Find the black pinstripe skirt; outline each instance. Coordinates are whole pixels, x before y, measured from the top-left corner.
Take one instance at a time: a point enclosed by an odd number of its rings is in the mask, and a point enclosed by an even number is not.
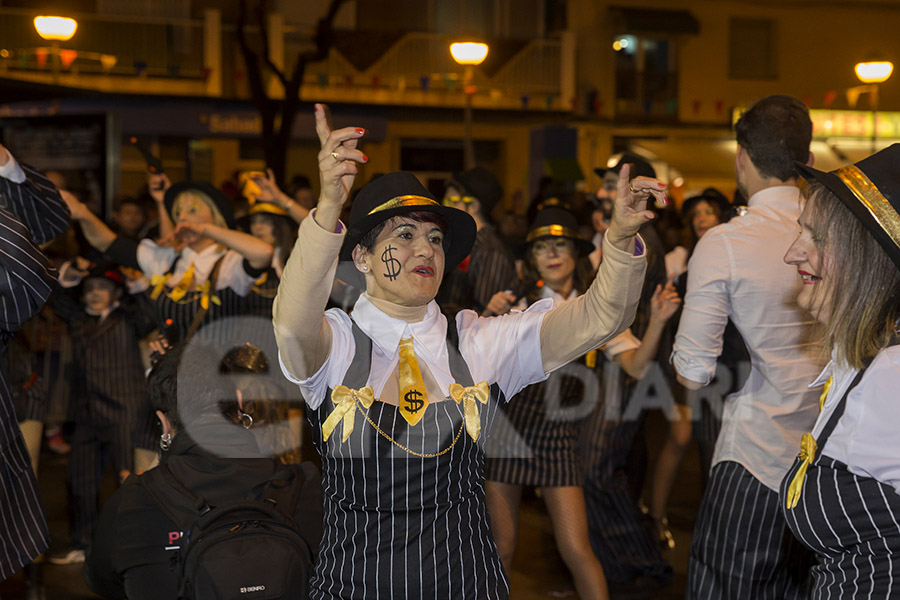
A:
[[[492,456],[486,463],[486,480],[519,485],[552,487],[571,486],[581,486],[583,482],[583,471],[579,448],[581,420],[574,420],[566,409],[579,406],[583,400],[584,386],[580,380],[557,372],[551,375],[552,380],[528,386],[501,408],[512,427],[497,428],[491,440]],[[530,457],[519,458],[515,448],[522,439],[532,452]]]

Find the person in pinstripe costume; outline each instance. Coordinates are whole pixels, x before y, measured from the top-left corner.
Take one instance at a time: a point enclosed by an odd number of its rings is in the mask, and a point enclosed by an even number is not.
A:
[[[316,105],[316,124],[322,148],[319,154],[321,193],[317,208],[301,225],[297,245],[285,268],[274,307],[273,319],[283,373],[300,386],[323,464],[324,532],[311,589],[311,598],[428,598],[508,598],[508,581],[492,539],[484,494],[484,444],[505,395],[511,395],[622,331],[633,317],[645,268],[642,242],[635,236],[640,225],[653,216],[646,208],[648,198],[663,191],[654,181],[635,182],[631,194],[624,178],[616,215],[604,243],[606,261],[586,294],[562,306],[539,303],[526,312],[487,319],[465,310],[450,324],[434,300],[443,274],[469,254],[476,227],[467,213],[439,204],[412,174],[395,172],[376,178],[356,195],[346,230],[338,218],[361,163],[369,160],[357,147],[366,130],[351,128],[332,130],[323,105]],[[350,317],[340,309],[325,310],[339,258],[351,260],[367,288]]]
[[[529,386],[502,407],[516,433],[514,437],[499,431],[492,440],[501,456],[486,461],[487,500],[496,542],[505,568],[510,571],[518,537],[519,507],[524,486],[538,486],[550,514],[559,551],[572,575],[580,598],[602,598],[606,587],[605,573],[589,539],[589,521],[583,488],[584,472],[578,443],[584,420],[575,416],[577,410],[587,408],[581,415],[588,414],[598,400],[599,388],[589,385],[596,377],[597,352],[591,352],[565,369],[555,372],[547,381]],[[539,211],[526,238],[523,273],[526,282],[542,281],[543,285],[531,291],[517,309],[547,298],[560,303],[577,297],[587,289],[595,275],[588,256],[595,246],[579,237],[577,218],[565,209],[551,206]],[[639,379],[653,357],[666,321],[679,306],[679,299],[671,283],[666,289],[657,286],[652,302],[653,316],[649,332],[641,343],[628,328],[603,347],[604,353]],[[489,305],[495,314],[507,314],[515,297],[511,293],[497,292]],[[527,444],[532,456],[521,458],[513,457],[514,443],[520,439]]]
[[[819,416],[810,432],[802,437],[800,454],[782,482],[780,504],[788,526],[798,540],[817,554],[817,563],[813,568],[813,599],[886,599],[900,597],[900,457],[898,395],[900,384],[900,145],[895,144],[859,162],[827,173],[800,164],[796,167],[808,185],[803,188],[805,205],[799,219],[800,232],[783,260],[796,268],[803,285],[797,299],[826,328],[826,344],[832,359],[810,387],[823,385]]]
[[[18,164],[6,148],[0,144],[0,280],[0,355],[4,360],[10,339],[22,324],[38,312],[50,294],[56,281],[56,273],[38,247],[63,233],[69,226],[69,212],[54,185],[39,172],[25,165]],[[0,369],[0,580],[6,579],[45,550],[49,543],[49,534],[45,515],[27,450],[18,427],[4,369]]]
[[[748,200],[748,214],[711,229],[699,240],[689,261],[687,291],[672,356],[679,383],[694,391],[713,380],[727,322],[731,319],[746,343],[751,359],[751,369],[743,389],[727,397],[710,477],[699,510],[691,546],[687,597],[691,599],[741,599],[780,600],[807,597],[807,572],[811,554],[790,535],[779,507],[778,490],[782,477],[792,464],[797,440],[815,421],[816,397],[806,386],[822,366],[822,349],[815,323],[797,304],[796,293],[800,286],[794,271],[781,260],[796,231],[800,197],[794,167],[795,161],[812,163],[809,146],[813,129],[806,106],[795,98],[777,95],[762,99],[745,112],[735,126],[738,148],[734,167],[739,188]]]
[[[65,265],[60,268],[63,285],[81,284],[82,304],[62,292],[51,300],[52,307],[69,325],[74,347],[72,376],[73,386],[69,409],[69,420],[75,423],[68,464],[67,481],[71,538],[71,547],[47,557],[52,564],[66,564],[83,561],[99,511],[101,485],[105,472],[111,466],[119,484],[133,471],[133,450],[132,437],[139,409],[146,400],[146,385],[139,341],[154,328],[154,321],[123,295],[125,288],[124,275],[108,263],[98,263],[85,272],[73,275],[74,270]]]

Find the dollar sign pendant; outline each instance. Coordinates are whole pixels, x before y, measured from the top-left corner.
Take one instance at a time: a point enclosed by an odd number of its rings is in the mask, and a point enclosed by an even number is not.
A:
[[[390,245],[382,252],[381,259],[385,266],[387,271],[383,275],[393,282],[399,275],[401,264],[399,260],[393,257],[392,253],[395,249]]]

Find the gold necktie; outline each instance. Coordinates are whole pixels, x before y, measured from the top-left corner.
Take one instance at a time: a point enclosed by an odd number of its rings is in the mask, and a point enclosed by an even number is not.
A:
[[[798,456],[802,461],[796,473],[789,486],[786,501],[786,506],[789,510],[795,508],[799,501],[808,467],[814,461],[817,450],[817,444],[811,433],[806,433],[802,435],[801,444],[801,450]],[[819,403],[819,410],[822,410],[825,400],[833,382],[833,378],[829,377],[820,396]]]
[[[194,274],[194,264],[192,263],[183,276],[181,280],[168,294],[171,299],[176,302],[182,299],[193,284]]]
[[[426,390],[413,348],[413,337],[406,339],[401,339],[399,346],[398,382],[399,398],[399,409],[401,414],[412,427],[420,421],[429,403]]]

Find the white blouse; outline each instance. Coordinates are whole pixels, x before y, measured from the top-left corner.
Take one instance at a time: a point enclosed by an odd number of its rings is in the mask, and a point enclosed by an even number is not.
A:
[[[870,477],[891,486],[900,494],[900,346],[893,346],[881,351],[869,366],[860,382],[849,394],[843,415],[823,448],[818,451],[847,465],[851,472],[860,476]],[[814,437],[818,437],[858,371],[832,359],[810,387],[821,387],[830,375],[833,381],[822,410],[812,431]]]

